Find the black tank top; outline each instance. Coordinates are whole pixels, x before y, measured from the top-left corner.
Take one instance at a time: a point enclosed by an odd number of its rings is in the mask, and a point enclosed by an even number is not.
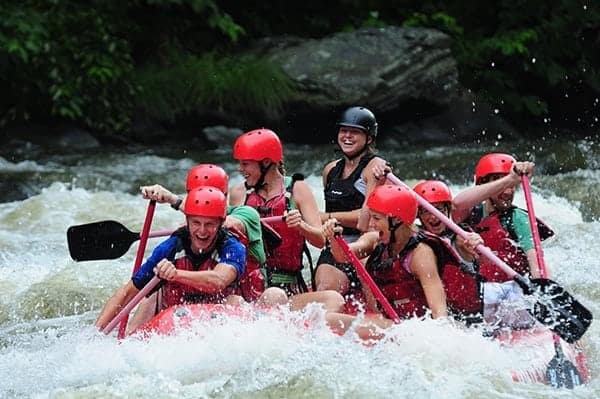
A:
[[[375,154],[368,154],[360,159],[359,163],[355,169],[347,178],[343,179],[342,176],[345,165],[345,159],[343,158],[337,162],[327,175],[326,182],[324,189],[325,211],[329,213],[331,212],[350,211],[361,208],[365,199],[364,194],[357,190],[354,185],[360,178],[362,172],[370,160],[374,158]],[[343,235],[361,234],[358,230],[353,228],[344,227]]]

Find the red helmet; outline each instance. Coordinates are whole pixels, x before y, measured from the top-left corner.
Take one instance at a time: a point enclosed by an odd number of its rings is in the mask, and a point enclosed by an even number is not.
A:
[[[367,206],[373,211],[382,213],[388,216],[400,218],[406,224],[412,224],[416,218],[418,207],[415,193],[410,189],[395,185],[383,185],[375,188],[368,197]]]
[[[188,192],[195,188],[206,186],[212,186],[220,190],[226,194],[228,189],[228,177],[224,169],[219,166],[212,164],[200,164],[191,168],[188,173],[186,181],[186,189]]]
[[[283,152],[282,145],[277,135],[271,130],[263,128],[250,131],[243,134],[236,139],[233,149],[233,155],[236,160],[249,160],[260,161],[264,159],[269,159],[277,163],[281,162],[283,158]]]
[[[226,214],[227,202],[225,194],[217,188],[210,186],[205,186],[193,189],[187,195],[184,208],[184,213],[188,216],[200,216],[225,218]]]
[[[429,202],[431,203],[448,202],[452,202],[452,195],[450,190],[446,184],[441,181],[433,180],[427,180],[419,183],[415,186],[413,190],[419,195]]]
[[[475,183],[480,184],[483,178],[491,174],[509,174],[513,165],[517,161],[512,156],[502,153],[491,153],[482,157],[477,164],[475,171]]]

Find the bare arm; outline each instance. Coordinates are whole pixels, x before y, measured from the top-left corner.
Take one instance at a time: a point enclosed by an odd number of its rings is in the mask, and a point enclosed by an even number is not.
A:
[[[479,254],[477,253],[476,248],[480,245],[484,245],[484,241],[479,234],[472,232],[464,232],[467,238],[466,240],[461,237],[457,235],[455,240],[456,246],[457,251],[462,258],[466,261],[471,262],[479,258]]]
[[[242,221],[237,218],[230,215],[227,215],[225,220],[223,224],[224,227],[228,228],[232,228],[238,231],[243,234],[247,234],[246,227],[246,226]]]
[[[160,203],[167,203],[173,205],[177,203],[180,198],[176,195],[164,187],[158,184],[147,186],[141,186],[140,189],[143,199],[154,200]],[[183,205],[180,205],[179,210],[183,211]]]
[[[100,330],[104,329],[108,323],[114,319],[114,318],[121,310],[139,291],[133,284],[131,280],[119,288],[107,302],[98,317],[95,323],[96,327]]]
[[[294,184],[292,196],[297,208],[301,215],[301,220],[296,224],[292,218],[286,218],[286,222],[290,228],[298,228],[309,243],[318,248],[322,248],[325,244],[325,240],[322,233],[321,225],[321,221],[315,197],[307,183],[303,181],[298,181]]]
[[[439,275],[437,267],[437,260],[432,248],[424,244],[419,244],[413,253],[409,266],[412,272],[419,280],[424,292],[428,305],[431,310],[433,318],[445,317],[448,315],[446,303],[446,297],[443,284]]]
[[[452,219],[457,222],[461,222],[467,218],[473,207],[484,201],[488,198],[497,194],[510,187],[515,187],[520,184],[520,177],[523,173],[529,176],[533,175],[534,164],[531,162],[517,162],[511,170],[509,174],[499,179],[483,184],[473,186],[464,190],[455,196],[453,200],[453,204]]]
[[[473,207],[481,203],[491,196],[495,195],[509,187],[513,187],[519,183],[519,179],[515,182],[513,174],[509,174],[497,180],[487,183],[470,187],[462,191],[454,197],[452,215],[453,220],[460,222],[468,217]]]
[[[372,231],[363,234],[355,241],[348,245],[354,254],[360,259],[368,257],[373,251],[377,243],[379,237],[378,232]],[[323,226],[323,235],[329,240],[333,257],[338,262],[344,263],[349,261],[342,249],[333,238],[335,233],[340,233],[342,230],[341,226],[336,226],[336,219],[330,219]]]
[[[366,184],[365,199],[363,205],[360,209],[356,227],[363,232],[368,230],[369,220],[369,212],[366,203],[369,196],[375,187],[385,183],[385,174],[391,170],[388,163],[383,158],[375,157],[370,161],[362,172],[362,176]]]
[[[246,189],[243,182],[231,188],[229,195],[229,204],[233,206],[235,206],[244,205],[246,193]]]

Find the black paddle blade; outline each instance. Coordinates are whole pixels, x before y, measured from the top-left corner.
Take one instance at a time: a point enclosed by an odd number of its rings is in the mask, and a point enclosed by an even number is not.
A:
[[[261,222],[261,230],[263,239],[265,244],[267,248],[271,251],[275,249],[281,245],[282,241],[282,237],[269,225],[267,223]]]
[[[69,251],[72,258],[76,261],[83,261],[107,259],[114,259],[118,258],[126,253],[130,247],[132,243],[140,238],[139,233],[135,233],[130,231],[124,226],[118,222],[110,220],[68,227],[67,236]]]
[[[593,319],[592,313],[563,288],[551,279],[530,279],[529,284],[530,293],[536,297],[536,301],[531,311],[534,317],[541,323],[557,334],[568,343],[574,343],[582,337],[589,327]]]
[[[546,380],[549,385],[555,388],[565,387],[572,390],[575,386],[583,385],[583,380],[578,370],[574,364],[565,357],[559,342],[555,342],[556,354],[549,363],[546,372]]]

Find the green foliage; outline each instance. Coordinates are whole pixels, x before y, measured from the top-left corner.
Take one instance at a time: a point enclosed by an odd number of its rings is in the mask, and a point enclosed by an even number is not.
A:
[[[126,131],[130,125],[134,104],[140,92],[134,78],[136,65],[133,54],[155,38],[158,45],[152,51],[156,57],[165,46],[182,47],[186,45],[186,35],[178,30],[182,27],[189,28],[194,19],[200,18],[200,26],[212,30],[234,42],[245,32],[232,21],[231,17],[219,9],[213,0],[138,0],[122,4],[100,0],[80,3],[66,0],[49,1],[8,1],[0,10],[0,54],[7,62],[0,62],[0,88],[5,95],[0,103],[0,126],[30,118],[68,120],[82,124],[94,130],[103,132]],[[176,19],[183,13],[187,14],[180,24],[158,24],[166,28],[146,36],[142,35],[148,15],[155,15],[157,8],[161,10],[164,20]]]
[[[415,8],[419,9],[403,21],[405,26],[421,26],[437,28],[449,34],[455,39],[454,52],[461,75],[461,83],[481,95],[513,119],[523,120],[546,114],[556,115],[581,112],[579,101],[567,99],[569,92],[579,92],[590,104],[600,88],[598,77],[600,72],[600,54],[591,43],[598,38],[600,11],[598,4],[564,0],[548,3],[541,0],[525,0],[515,1],[501,0],[499,1],[474,3],[467,7],[461,2],[430,1]],[[424,14],[421,9],[429,9]]]
[[[408,18],[403,21],[403,26],[410,27],[430,27],[439,29],[453,36],[459,36],[463,35],[464,29],[459,25],[454,17],[443,12],[436,12],[430,15],[424,14],[419,12],[415,12]]]
[[[2,85],[8,91],[9,98],[21,100],[13,103],[3,103],[3,111],[0,122],[3,126],[12,120],[27,119],[33,114],[46,118],[51,117],[80,122],[96,130],[122,130],[128,126],[132,99],[136,91],[129,81],[133,66],[128,43],[117,35],[114,26],[106,16],[86,6],[72,6],[66,2],[55,1],[52,5],[34,7],[35,2],[4,8],[1,19],[0,52],[9,57],[4,69]]]
[[[261,2],[249,0],[242,5],[232,0],[133,0],[122,2],[103,0],[80,2],[69,0],[4,0],[0,9],[0,126],[25,120],[70,120],[98,131],[128,131],[134,109],[141,108],[153,116],[169,120],[209,110],[246,115],[254,113],[276,115],[293,92],[291,84],[279,69],[260,60],[221,56],[216,54],[233,54],[252,40],[266,36],[286,34],[316,38],[344,30],[393,25],[430,27],[442,30],[454,39],[453,52],[459,67],[461,84],[485,98],[505,115],[518,121],[541,120],[540,115],[562,115],[566,118],[583,114],[595,116],[600,83],[600,3],[577,0],[486,0],[468,3],[456,0],[348,0],[285,2]]]
[[[150,65],[139,71],[137,80],[143,92],[139,99],[140,106],[149,114],[164,120],[174,121],[178,118],[212,110],[233,114],[268,114],[277,117],[283,105],[293,94],[292,82],[278,67],[265,61],[248,57],[218,57],[212,54],[207,54],[199,57],[173,53],[170,57],[172,64],[166,66]]]

